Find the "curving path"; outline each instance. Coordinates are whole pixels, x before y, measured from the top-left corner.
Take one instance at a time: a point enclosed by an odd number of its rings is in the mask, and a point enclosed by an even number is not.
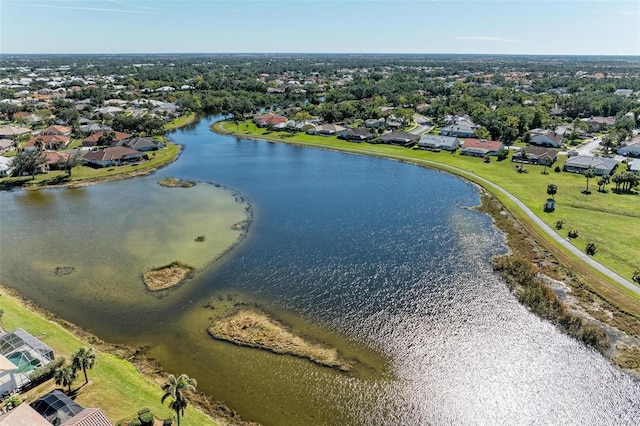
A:
[[[639,295],[640,295],[640,287],[596,261],[574,246],[564,238],[562,237],[536,215],[523,203],[513,195],[501,187],[489,180],[459,168],[446,165],[451,169],[455,170],[462,175],[472,176],[476,179],[504,194],[518,206],[537,226],[559,243],[566,249],[586,263],[606,276],[610,278],[626,288]],[[425,160],[423,162],[427,164],[442,164]]]

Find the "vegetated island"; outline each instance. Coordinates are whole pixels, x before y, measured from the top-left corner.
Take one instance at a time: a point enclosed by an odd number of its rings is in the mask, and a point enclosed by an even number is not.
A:
[[[176,187],[185,188],[189,188],[195,186],[196,182],[192,180],[185,180],[178,178],[167,177],[158,181],[158,184],[165,187],[170,187],[172,188]]]
[[[170,264],[148,271],[143,274],[143,281],[149,291],[158,291],[167,289],[175,286],[183,282],[193,272],[193,268],[178,261],[175,261]]]
[[[333,368],[343,371],[349,371],[352,365],[340,357],[336,349],[327,347],[317,343],[310,342],[291,332],[284,325],[255,308],[241,307],[229,315],[211,323],[208,329],[209,334],[216,339],[233,343],[238,345],[262,349],[278,354],[286,354],[308,359],[316,364]]]

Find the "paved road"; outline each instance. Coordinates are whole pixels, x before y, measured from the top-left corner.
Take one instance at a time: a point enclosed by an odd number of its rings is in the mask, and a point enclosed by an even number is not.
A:
[[[579,153],[579,155],[587,156],[591,156],[592,151],[599,147],[600,143],[603,140],[599,137],[595,137],[586,141],[579,146],[573,149]]]
[[[419,135],[421,135],[429,131],[433,128],[433,126],[425,124],[419,124],[427,121],[427,118],[418,114],[414,114],[413,119],[418,123],[418,127],[409,132],[412,134]]]
[[[534,214],[527,206],[506,190],[492,182],[486,179],[464,170],[451,166],[452,169],[455,169],[463,175],[473,175],[477,180],[482,181],[485,185],[496,189],[507,196],[511,200],[540,228],[566,249],[592,267],[633,292],[640,295],[640,287],[596,261],[585,253],[574,246]],[[405,157],[408,161],[413,160],[408,157]],[[424,161],[424,163],[434,163],[429,161]]]

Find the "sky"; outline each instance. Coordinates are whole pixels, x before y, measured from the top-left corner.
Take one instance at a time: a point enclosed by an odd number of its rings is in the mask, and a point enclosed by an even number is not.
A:
[[[407,1],[385,0],[328,1],[306,0],[270,1],[238,0],[230,1],[202,0],[0,0],[0,53],[347,53],[428,53],[582,55],[640,55],[640,0],[563,0],[555,1],[533,0],[451,0],[443,1],[419,0]]]

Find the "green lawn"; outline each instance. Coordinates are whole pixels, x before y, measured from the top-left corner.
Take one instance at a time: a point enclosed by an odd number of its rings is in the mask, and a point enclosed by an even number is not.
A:
[[[190,123],[194,121],[196,117],[196,113],[192,112],[191,113],[181,116],[175,119],[164,125],[164,130],[167,131],[175,129],[181,127]]]
[[[24,177],[12,177],[0,179],[0,184],[21,186],[20,184],[37,187],[43,185],[52,185],[71,182],[90,180],[97,180],[122,175],[141,173],[146,170],[158,168],[170,162],[178,156],[180,147],[178,145],[165,141],[167,148],[155,151],[146,152],[150,159],[147,161],[143,161],[136,165],[128,165],[99,168],[95,168],[81,165],[73,168],[71,176],[67,177],[65,171],[52,171],[46,174],[37,174],[33,180],[30,176]]]
[[[597,177],[590,180],[591,194],[585,196],[586,179],[581,175],[564,172],[553,172],[556,165],[562,166],[565,158],[561,157],[553,167],[546,168],[547,174],[542,174],[544,166],[526,165],[527,173],[517,173],[513,162],[509,158],[499,163],[493,156],[490,163],[484,163],[482,158],[454,155],[447,152],[431,152],[388,145],[346,142],[333,137],[322,137],[303,134],[290,134],[286,132],[273,132],[255,127],[251,122],[238,125],[224,122],[224,130],[242,135],[262,137],[294,143],[306,144],[348,151],[387,156],[444,168],[448,165],[462,169],[489,180],[504,188],[523,202],[546,223],[553,227],[558,220],[564,220],[564,229],[558,232],[564,237],[569,229],[576,229],[580,235],[573,243],[582,250],[590,242],[595,243],[598,250],[594,259],[630,280],[634,271],[640,269],[640,194],[616,194],[610,190],[605,193],[598,192]],[[558,186],[556,212],[544,213],[542,206],[547,198],[546,189],[550,182]],[[432,161],[439,164],[427,164]]]
[[[89,384],[84,386],[84,379],[81,371],[71,390],[78,389],[76,401],[84,407],[100,407],[112,422],[134,415],[142,408],[149,408],[159,418],[170,418],[173,412],[168,408],[168,402],[163,406],[160,402],[163,393],[159,385],[141,375],[131,363],[108,353],[97,351],[96,365],[88,372]],[[89,342],[81,340],[56,323],[49,321],[26,307],[5,289],[0,288],[0,306],[5,312],[2,318],[3,327],[8,331],[21,327],[51,347],[57,358],[61,356],[69,360],[74,352],[81,346],[92,346]],[[181,424],[196,426],[217,424],[208,416],[191,406],[185,411],[186,417]],[[56,387],[52,380],[27,393],[29,402]]]

